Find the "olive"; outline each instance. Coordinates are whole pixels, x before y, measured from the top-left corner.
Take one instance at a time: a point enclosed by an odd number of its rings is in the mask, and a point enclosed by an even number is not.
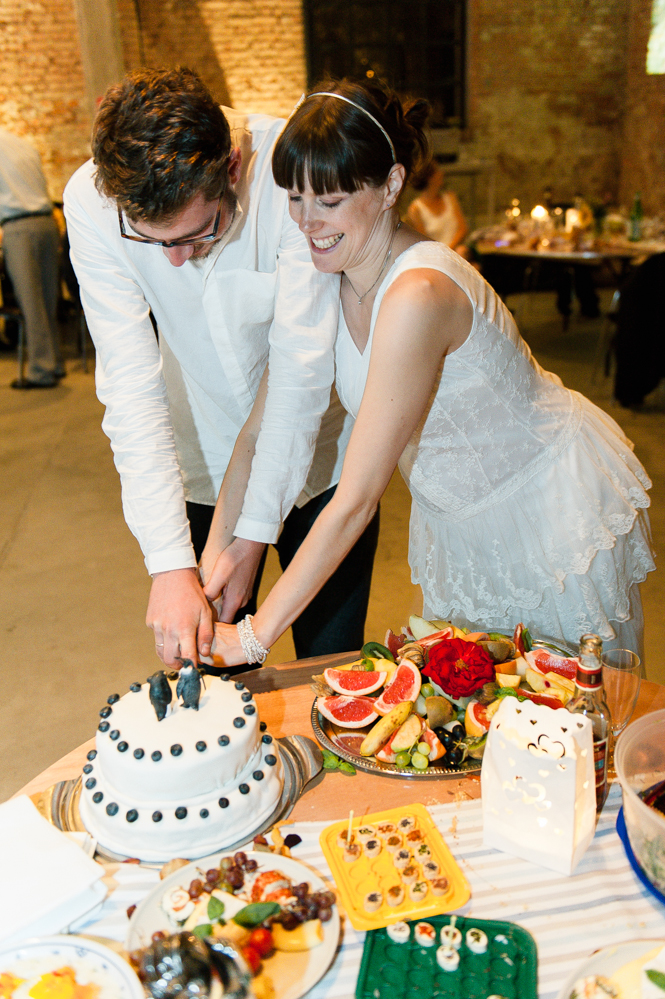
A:
[[[234,865],[240,868],[244,868],[247,860],[247,855],[241,851],[234,854],[233,859]]]
[[[308,883],[301,883],[292,887],[292,891],[294,896],[295,896],[299,899],[303,899],[307,897],[309,891],[309,887]]]
[[[318,916],[319,920],[324,923],[330,920],[332,916],[332,909],[328,907],[324,907],[319,909]]]
[[[151,940],[154,942],[158,942],[162,940],[166,939],[166,933],[162,931],[157,931],[152,934]]]
[[[210,884],[217,882],[219,879],[219,873],[220,873],[218,869],[209,869],[205,875],[206,882]]]
[[[295,930],[301,921],[297,918],[293,912],[288,911],[282,914],[280,921],[285,930],[290,931]]]
[[[244,868],[246,872],[253,872],[257,870],[258,864],[256,860],[252,858],[248,858],[245,863]]]
[[[230,868],[234,866],[234,862],[232,857],[227,857],[221,858],[220,865],[220,870],[223,872],[227,871]]]

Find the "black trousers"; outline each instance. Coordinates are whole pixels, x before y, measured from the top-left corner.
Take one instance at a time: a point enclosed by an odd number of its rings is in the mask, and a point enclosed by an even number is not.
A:
[[[379,510],[336,571],[291,626],[297,658],[303,658],[358,650],[364,643],[364,628],[369,598],[372,571],[379,533]],[[285,522],[281,535],[275,546],[282,569],[286,569],[320,512],[334,495],[334,486],[300,508],[294,507]],[[198,561],[206,542],[214,510],[212,506],[187,502],[187,513],[190,523],[193,544]],[[251,600],[247,605],[239,610],[235,620],[254,613],[265,560],[265,554],[259,567]]]

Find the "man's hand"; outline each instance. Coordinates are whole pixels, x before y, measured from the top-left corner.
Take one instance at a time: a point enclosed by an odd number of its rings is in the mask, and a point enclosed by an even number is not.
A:
[[[263,543],[237,538],[225,549],[220,553],[209,571],[206,565],[205,551],[201,565],[201,572],[204,583],[203,592],[208,599],[214,601],[220,622],[232,623],[238,609],[244,606],[251,597],[256,575],[265,547]]]
[[[200,656],[209,656],[213,634],[212,610],[199,583],[195,568],[188,568],[156,573],[153,578],[146,618],[146,623],[155,633],[156,652],[166,665],[177,665],[176,658],[189,658],[196,664]]]

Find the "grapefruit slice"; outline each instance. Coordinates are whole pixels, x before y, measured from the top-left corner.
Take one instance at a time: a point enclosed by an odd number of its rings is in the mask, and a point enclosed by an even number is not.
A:
[[[374,701],[374,710],[382,715],[387,715],[397,704],[407,701],[415,702],[419,694],[422,681],[419,669],[412,661],[404,660],[398,667],[394,674],[392,679],[379,698]]]
[[[470,701],[466,709],[464,722],[467,735],[477,737],[482,735],[489,729],[491,720],[488,716],[487,705],[482,705],[476,701]]]
[[[346,671],[335,668],[329,668],[324,671],[325,682],[338,694],[363,695],[372,693],[380,688],[384,683],[388,674],[382,671]]]
[[[416,640],[416,643],[424,649],[428,649],[438,644],[442,641],[454,637],[455,629],[451,626],[422,638]]]
[[[554,709],[559,709],[564,707],[562,700],[552,694],[536,693],[520,687],[515,691],[519,697],[524,697],[538,704],[544,705]]]
[[[362,696],[357,697],[342,695],[325,697],[318,697],[316,703],[317,709],[325,718],[341,727],[350,728],[361,728],[374,722],[378,717],[375,707],[376,703],[374,699]]]
[[[429,761],[432,762],[444,756],[446,751],[436,734],[426,725],[421,735],[421,740],[427,743],[430,748]]]
[[[543,649],[537,648],[525,654],[524,657],[534,671],[539,672],[544,676],[551,671],[559,674],[573,681],[575,680],[578,660],[575,658],[566,658],[562,657]]]

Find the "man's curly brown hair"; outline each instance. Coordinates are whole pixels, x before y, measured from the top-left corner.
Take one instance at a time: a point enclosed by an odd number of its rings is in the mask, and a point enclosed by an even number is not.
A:
[[[186,68],[179,67],[174,69],[144,69],[130,73],[120,83],[109,88],[102,101],[93,127],[92,148],[97,171],[95,183],[100,193],[115,200],[130,219],[167,224],[200,192],[210,201],[219,198],[228,180],[228,158],[231,146],[229,125],[221,109],[195,72]]]

